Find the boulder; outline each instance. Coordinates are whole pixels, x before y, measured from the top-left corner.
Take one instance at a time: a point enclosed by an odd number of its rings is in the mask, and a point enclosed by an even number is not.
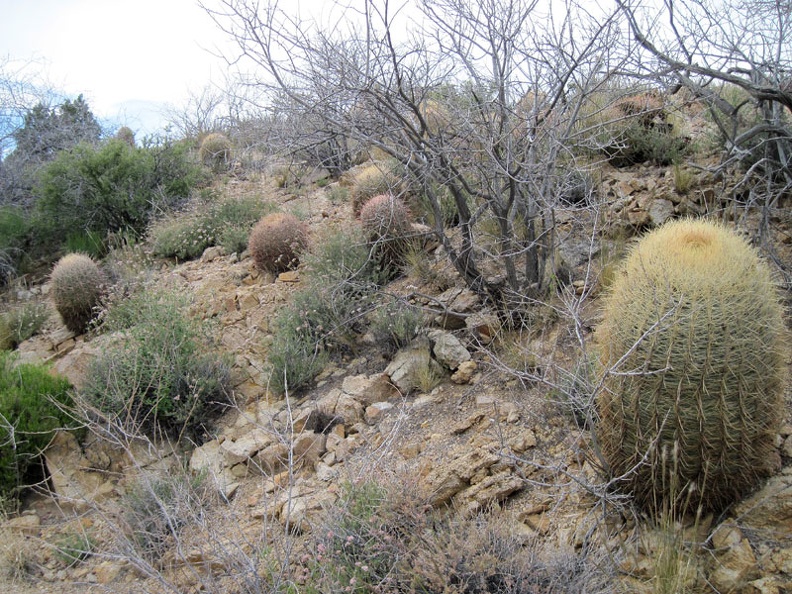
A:
[[[433,373],[441,377],[444,373],[441,366],[431,356],[429,339],[425,337],[419,337],[409,346],[398,351],[393,359],[384,372],[390,379],[391,383],[397,387],[402,394],[407,395],[414,389],[419,387],[421,374]]]
[[[432,352],[436,360],[452,371],[457,370],[462,363],[470,361],[471,357],[470,353],[459,340],[451,333],[441,330],[433,330],[428,335],[432,345]]]

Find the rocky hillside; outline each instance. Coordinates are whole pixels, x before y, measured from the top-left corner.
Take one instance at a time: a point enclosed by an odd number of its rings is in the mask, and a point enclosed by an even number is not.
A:
[[[424,536],[422,552],[385,548],[397,531],[377,533],[364,525],[347,534],[337,553],[368,535],[391,558],[403,554],[429,583],[448,582],[432,592],[716,592],[775,593],[792,591],[792,424],[786,423],[778,437],[779,472],[764,488],[720,517],[668,518],[659,524],[648,521],[605,486],[594,441],[577,402],[569,402],[582,343],[589,344],[598,322],[598,296],[614,263],[636,235],[673,217],[722,213],[723,182],[693,170],[640,166],[603,171],[598,193],[607,207],[597,214],[575,206],[557,211],[559,258],[569,277],[520,331],[507,330],[452,271],[440,249],[430,247],[420,271],[411,268],[384,289],[422,307],[429,321],[427,331],[409,346],[386,358],[366,334],[299,393],[286,398],[272,396],[265,357],[273,338],[272,320],[302,285],[302,269],[273,276],[258,272],[249,256],[210,247],[199,260],[182,263],[152,259],[139,246],[114,253],[113,265],[143,285],[189,296],[192,315],[211,322],[220,350],[231,355],[236,408],[224,416],[215,435],[195,449],[128,436],[110,436],[93,426],[82,444],[71,434],[61,433],[45,452],[50,491],[29,495],[21,512],[2,523],[2,592],[323,592],[321,582],[340,566],[316,577],[340,527],[347,528],[364,485],[382,485],[405,531]],[[268,176],[245,178],[231,175],[217,182],[220,194],[262,196],[303,217],[315,237],[335,227],[355,224],[349,203],[332,201],[330,189],[314,183],[280,190]],[[75,337],[53,317],[43,332],[18,346],[23,361],[47,361],[79,387],[89,364],[116,337],[92,333]],[[157,527],[131,524],[127,513],[136,484],[181,475],[201,477],[201,489],[190,496],[159,493],[159,506],[170,523],[147,555],[133,545]],[[345,592],[389,591],[355,587],[379,556],[353,558]],[[774,221],[773,246],[788,263],[792,237],[786,220]],[[48,284],[16,285],[12,300],[47,300]],[[509,558],[514,575],[535,576],[508,587],[496,560]],[[509,542],[510,552],[503,553],[493,542]],[[739,222],[750,233],[751,217]]]

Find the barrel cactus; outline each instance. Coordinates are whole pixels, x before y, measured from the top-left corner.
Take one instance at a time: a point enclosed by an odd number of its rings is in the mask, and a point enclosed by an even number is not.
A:
[[[199,149],[199,156],[202,163],[216,172],[228,171],[231,160],[231,144],[229,139],[224,134],[218,133],[211,133],[206,136],[201,143]]]
[[[775,467],[774,442],[782,415],[785,360],[782,310],[767,267],[745,240],[723,226],[702,221],[684,220],[670,223],[645,236],[628,256],[606,299],[603,321],[597,331],[600,359],[606,374],[598,400],[598,441],[605,464],[613,477],[623,477],[619,484],[634,495],[636,502],[650,513],[671,510],[685,512],[722,510],[758,485]]]
[[[106,283],[106,277],[93,260],[86,255],[78,253],[72,253],[61,258],[55,266],[51,274],[51,293],[55,306],[67,328],[71,331],[79,334],[85,330],[89,322],[93,319],[96,309],[100,302]]]
[[[248,246],[257,267],[265,272],[280,273],[295,267],[299,264],[300,253],[307,247],[308,230],[305,224],[289,213],[272,213],[262,218],[251,231]]]
[[[409,236],[412,229],[410,221],[409,211],[403,201],[388,194],[383,194],[372,198],[365,203],[360,212],[360,219],[368,241],[375,245],[377,254],[383,267],[392,269],[402,261],[404,252],[408,246]]]

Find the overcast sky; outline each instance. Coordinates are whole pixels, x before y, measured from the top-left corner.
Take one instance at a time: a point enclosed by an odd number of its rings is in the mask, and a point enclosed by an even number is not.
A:
[[[167,105],[183,105],[191,91],[197,93],[213,80],[223,82],[224,63],[208,52],[228,42],[225,37],[195,0],[0,0],[0,55],[17,60],[34,59],[42,63],[42,70],[54,87],[70,96],[83,93],[96,116],[106,120],[114,120],[139,132],[149,133],[162,122],[157,112]]]

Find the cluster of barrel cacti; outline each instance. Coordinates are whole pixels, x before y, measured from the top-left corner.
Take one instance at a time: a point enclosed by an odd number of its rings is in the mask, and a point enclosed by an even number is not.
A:
[[[750,491],[775,469],[774,443],[781,419],[785,369],[782,311],[769,269],[750,245],[739,236],[722,225],[684,219],[667,224],[644,237],[627,257],[606,299],[603,321],[597,330],[604,388],[598,398],[598,444],[611,476],[648,511],[672,510],[687,512],[721,510]]]
[[[56,308],[67,328],[74,333],[83,333],[95,315],[107,283],[107,278],[94,261],[86,255],[78,253],[71,253],[61,258],[52,270],[50,293]]]

